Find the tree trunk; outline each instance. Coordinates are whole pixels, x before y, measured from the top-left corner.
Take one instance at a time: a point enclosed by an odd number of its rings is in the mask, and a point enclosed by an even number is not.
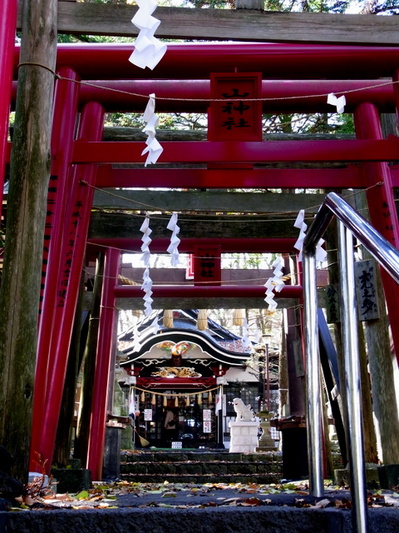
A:
[[[57,40],[57,0],[25,0],[24,4],[19,76],[7,212],[6,242],[0,300],[0,443],[6,446],[15,459],[14,475],[22,480],[27,480],[36,351],[38,314],[47,192],[50,173],[50,142],[54,80]]]

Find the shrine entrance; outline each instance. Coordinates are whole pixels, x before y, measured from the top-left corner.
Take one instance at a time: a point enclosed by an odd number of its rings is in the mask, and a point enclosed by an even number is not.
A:
[[[295,246],[299,231],[293,226],[299,210],[305,210],[310,220],[320,203],[300,191],[335,189],[364,192],[373,226],[394,246],[399,246],[399,227],[393,189],[398,185],[398,136],[383,134],[379,114],[397,110],[399,50],[394,46],[367,46],[255,43],[210,43],[170,44],[162,62],[150,74],[129,64],[132,44],[120,45],[58,45],[52,136],[51,170],[43,253],[41,308],[37,356],[30,470],[41,471],[40,456],[49,471],[54,448],[82,271],[96,262],[104,261],[97,319],[99,325],[93,375],[87,465],[95,478],[101,479],[103,448],[109,391],[109,372],[115,363],[114,328],[116,313],[122,299],[133,308],[143,308],[143,289],[140,282],[129,284],[120,279],[120,254],[131,251],[138,254],[143,244],[141,226],[148,210],[162,214],[164,220],[154,219],[151,251],[166,251],[172,239],[164,217],[181,212],[179,251],[200,256],[202,264],[191,283],[154,283],[153,290],[145,292],[147,306],[151,298],[156,309],[180,307],[211,308],[264,307],[282,301],[286,302],[288,371],[297,381],[289,386],[291,411],[303,417],[303,352],[300,340],[304,321],[300,308],[302,294],[302,267]],[[114,131],[107,137],[103,126],[106,112],[142,113],[153,93],[158,112],[201,113],[208,115],[207,135],[190,140],[189,133],[158,137],[164,151],[156,166],[147,168],[142,153],[146,141],[129,131],[119,140]],[[273,137],[263,130],[262,115],[337,113],[342,110],[327,101],[330,93],[346,96],[345,113],[354,114],[354,133],[349,137],[287,136]],[[280,292],[265,289],[265,279],[252,284],[223,279],[223,269],[219,269],[220,254],[231,252],[277,253],[284,261],[284,274],[289,276]],[[399,343],[398,313],[399,291],[396,284],[383,276],[385,296],[397,356]],[[140,197],[143,187],[147,194],[160,193],[151,199]],[[16,81],[18,68],[18,50],[14,60]],[[179,389],[168,387],[163,390],[175,395]],[[164,196],[165,189],[180,196]],[[105,201],[107,189],[114,189]]]
[[[243,388],[250,387],[259,392],[258,378],[246,371],[245,363],[249,355],[242,350],[242,339],[210,319],[206,331],[194,329],[198,313],[194,310],[176,310],[173,314],[173,329],[163,325],[163,312],[156,313],[156,318],[144,319],[134,328],[118,336],[120,366],[124,372],[118,377],[129,403],[129,412],[140,412],[138,426],[152,446],[158,448],[181,448],[206,449],[224,448],[224,436],[229,433],[228,424],[233,407],[227,403],[227,394],[231,404],[231,383],[238,382]],[[159,331],[154,333],[154,320]],[[259,406],[253,402],[255,412]],[[141,346],[136,342],[141,338]]]

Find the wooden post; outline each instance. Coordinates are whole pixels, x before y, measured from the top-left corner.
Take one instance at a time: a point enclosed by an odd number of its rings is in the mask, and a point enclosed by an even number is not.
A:
[[[33,387],[36,352],[39,297],[47,191],[50,173],[50,139],[55,66],[57,42],[57,0],[26,0],[24,4],[18,92],[11,164],[10,184],[8,197],[6,239],[2,282],[0,296],[0,442],[6,443],[9,451],[15,458],[14,475],[26,481],[31,424]]]
[[[374,411],[381,439],[382,462],[386,465],[391,464],[399,464],[399,450],[397,444],[399,440],[399,424],[397,414],[397,405],[393,369],[394,364],[389,333],[389,322],[386,309],[382,279],[375,262],[375,272],[376,292],[378,299],[379,319],[365,321],[365,336],[367,344],[369,368]],[[356,208],[367,218],[367,202],[364,194],[356,194]],[[363,258],[368,259],[372,257],[368,251],[364,249]]]

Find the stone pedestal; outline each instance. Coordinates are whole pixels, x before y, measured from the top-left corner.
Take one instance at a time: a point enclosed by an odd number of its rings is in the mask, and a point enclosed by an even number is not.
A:
[[[381,468],[376,465],[370,464],[365,465],[366,485],[367,489],[371,490],[379,488],[380,484],[381,476],[379,470]],[[351,480],[350,473],[349,469],[334,469],[333,476],[333,481],[335,485],[344,486],[351,486]],[[381,483],[381,488],[385,488],[388,489],[393,487],[384,486]]]
[[[92,488],[91,471],[87,469],[64,469],[52,468],[53,482],[57,483],[55,491],[59,493],[67,493],[65,492],[75,493]]]
[[[103,468],[103,479],[110,480],[114,480],[119,479],[120,471],[121,436],[122,428],[120,427],[107,426],[106,429],[104,449]]]
[[[262,430],[262,434],[259,440],[259,444],[256,451],[272,451],[276,449],[275,441],[272,439],[271,434],[270,425],[270,421],[266,419],[261,420],[259,426]]]
[[[378,467],[378,472],[380,485],[382,489],[386,489],[391,490],[399,485],[399,464],[391,464]]]
[[[257,421],[238,421],[230,423],[230,444],[229,453],[254,453],[258,445],[258,429],[259,425]]]

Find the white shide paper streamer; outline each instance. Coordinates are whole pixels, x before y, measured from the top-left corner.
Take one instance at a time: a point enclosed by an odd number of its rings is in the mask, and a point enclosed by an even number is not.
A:
[[[282,278],[283,277],[284,259],[280,256],[272,263],[273,272],[273,276],[266,281],[265,285],[266,289],[265,300],[268,304],[268,309],[272,311],[277,308],[277,303],[274,298],[276,293],[281,291],[285,284]]]
[[[153,335],[157,335],[159,331],[158,316],[156,316],[152,322],[150,326]]]
[[[338,97],[333,93],[329,93],[327,97],[327,103],[336,107],[337,113],[343,113],[346,104],[346,100],[345,95]]]
[[[150,259],[150,251],[149,246],[152,241],[150,237],[152,231],[149,226],[150,220],[149,216],[147,215],[144,220],[139,230],[143,233],[141,249],[142,253],[141,259],[146,267],[150,266],[149,265]]]
[[[149,245],[152,240],[150,237],[152,231],[149,227],[149,216],[147,215],[140,229],[143,234],[141,250],[143,254],[141,259],[146,267],[143,274],[143,283],[141,287],[144,292],[144,312],[145,316],[149,316],[153,310],[151,305],[153,301],[151,297],[153,292],[152,289],[152,281],[149,272],[150,254]]]
[[[299,252],[298,260],[302,262],[302,254],[303,242],[306,236],[307,224],[304,222],[305,212],[304,210],[300,210],[294,223],[294,227],[298,228],[300,231],[298,238],[294,245],[294,249],[295,247]]]
[[[159,41],[154,35],[160,24],[160,20],[152,16],[157,6],[157,0],[136,0],[137,4],[139,8],[131,21],[140,31],[135,42],[135,48],[129,59],[130,62],[143,69],[147,67],[153,70],[165,53],[167,48],[166,44]]]
[[[322,263],[326,260],[327,256],[327,254],[326,250],[322,247],[325,242],[325,240],[324,239],[320,239],[317,244],[316,246],[315,257],[317,263],[316,266],[321,266],[321,262]]]
[[[133,328],[133,345],[132,350],[133,352],[137,352],[140,351],[141,347],[141,344],[139,338],[140,336],[137,324],[135,324]]]
[[[153,300],[151,296],[153,295],[152,286],[152,280],[149,273],[149,268],[146,268],[143,274],[143,283],[141,287],[145,294],[143,298],[144,302],[144,314],[147,318],[151,314],[152,310],[152,304]]]
[[[294,226],[300,230],[298,238],[294,246],[299,252],[298,259],[300,261],[302,261],[302,255],[303,243],[306,236],[307,225],[304,221],[305,212],[304,210],[300,210],[295,221]],[[325,261],[327,257],[327,253],[323,246],[325,242],[324,239],[320,239],[316,246],[315,256],[318,267],[321,263]]]
[[[171,256],[171,266],[176,266],[180,263],[179,259],[179,255],[178,246],[180,244],[180,240],[177,235],[179,234],[180,230],[179,226],[177,224],[178,218],[178,214],[174,211],[168,224],[167,227],[168,230],[172,231],[171,240],[170,244],[167,249],[167,251]]]
[[[243,351],[251,349],[252,348],[252,344],[249,338],[249,332],[248,323],[245,317],[243,324],[242,347],[243,346]]]
[[[147,134],[147,138],[145,142],[147,146],[143,151],[141,155],[145,155],[147,152],[147,158],[144,166],[151,164],[155,164],[163,151],[162,147],[156,138],[156,127],[158,124],[159,118],[155,111],[155,93],[149,94],[149,99],[143,117],[146,124],[142,131]]]
[[[275,293],[274,295],[272,277],[269,277],[265,284],[266,290],[266,294],[264,299],[268,305],[268,310],[273,311],[277,308],[277,303],[274,299]]]

